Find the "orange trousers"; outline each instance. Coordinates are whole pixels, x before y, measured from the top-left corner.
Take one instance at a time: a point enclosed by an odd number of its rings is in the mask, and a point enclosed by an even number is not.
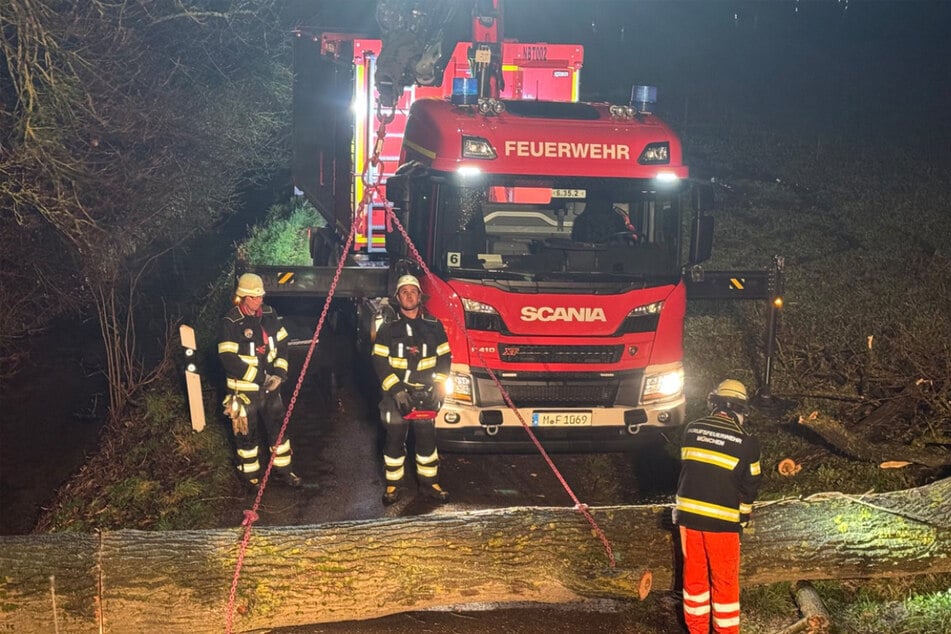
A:
[[[683,607],[685,622],[690,634],[709,634],[712,616],[713,633],[722,634],[738,634],[740,612],[739,593],[740,533],[699,531],[680,526],[681,545],[684,558],[683,571]]]

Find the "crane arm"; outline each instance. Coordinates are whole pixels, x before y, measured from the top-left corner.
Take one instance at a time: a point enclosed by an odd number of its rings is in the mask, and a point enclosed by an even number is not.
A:
[[[376,17],[382,31],[382,47],[377,62],[375,81],[381,104],[386,107],[394,107],[406,86],[413,84],[429,86],[441,84],[444,70],[458,41],[469,39],[482,45],[497,45],[501,40],[501,14],[498,0],[380,0],[377,6]],[[462,7],[471,5],[471,30],[467,33]],[[497,82],[501,81],[501,68],[499,67]]]

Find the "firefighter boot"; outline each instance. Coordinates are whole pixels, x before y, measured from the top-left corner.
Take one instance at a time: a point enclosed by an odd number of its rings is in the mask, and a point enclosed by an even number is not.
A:
[[[420,485],[420,492],[426,497],[440,503],[446,503],[449,499],[449,492],[441,488],[441,486],[437,483],[430,483]]]
[[[279,480],[286,485],[293,488],[298,488],[302,486],[302,479],[297,475],[291,471],[284,472],[276,472],[275,474],[278,480]]]
[[[398,501],[403,496],[403,489],[400,487],[392,484],[388,484],[385,489],[383,500],[384,505],[390,505]]]

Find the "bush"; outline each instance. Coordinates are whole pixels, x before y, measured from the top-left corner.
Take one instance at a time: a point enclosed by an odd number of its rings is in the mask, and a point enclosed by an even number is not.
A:
[[[268,212],[266,222],[252,228],[248,239],[241,247],[241,254],[250,265],[289,265],[306,266],[312,263],[310,254],[309,233],[312,228],[326,226],[326,223],[314,207],[306,202],[283,205],[274,205]]]

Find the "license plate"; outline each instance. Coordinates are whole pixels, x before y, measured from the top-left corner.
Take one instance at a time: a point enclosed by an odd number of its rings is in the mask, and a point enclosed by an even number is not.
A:
[[[592,414],[590,411],[561,412],[557,411],[537,411],[532,413],[532,426],[538,427],[543,426],[590,426]]]

